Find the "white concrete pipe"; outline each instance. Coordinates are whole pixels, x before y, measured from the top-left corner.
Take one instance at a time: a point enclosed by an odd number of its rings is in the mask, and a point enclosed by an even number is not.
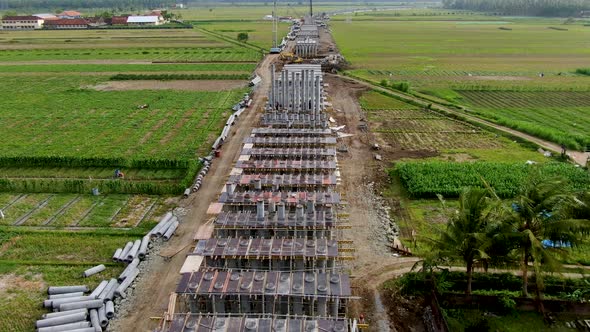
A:
[[[48,294],[50,295],[61,294],[77,292],[88,292],[89,290],[88,286],[84,285],[78,285],[74,286],[57,286],[49,287],[48,290]]]
[[[72,293],[67,293],[61,294],[49,295],[48,299],[52,300],[55,299],[71,297],[75,297],[82,296],[85,294],[82,292],[76,292]]]
[[[129,241],[125,246],[125,247],[122,252],[120,256],[119,257],[119,261],[122,262],[125,260],[129,252],[132,248],[133,246],[133,242]]]
[[[50,318],[39,320],[34,324],[37,328],[53,326],[62,325],[86,320],[86,313],[80,312],[69,315]]]
[[[88,314],[88,309],[84,308],[80,309],[78,309],[67,311],[56,312],[46,313],[42,315],[42,318],[52,318],[60,316],[65,316],[82,312]]]
[[[104,305],[102,307],[98,309],[98,315],[99,323],[100,325],[103,329],[107,327],[109,323],[108,319],[106,316],[106,309]]]
[[[114,293],[117,288],[119,285],[118,281],[117,283],[116,281],[107,291],[103,300],[103,302],[104,302],[111,300],[111,302],[114,298]]]
[[[93,309],[89,311],[90,316],[90,320],[93,328],[94,328],[95,332],[102,332],[102,328],[99,321],[97,309]]]
[[[82,276],[84,277],[88,277],[101,272],[105,270],[106,269],[105,265],[101,264],[94,267],[90,268],[83,272]]]
[[[70,332],[96,332],[95,328],[93,327],[87,327],[89,328],[84,328],[67,331]]]
[[[132,248],[128,253],[126,257],[126,261],[129,262],[134,261],[132,260],[136,257],[139,250],[139,248],[141,244],[141,240],[138,240],[134,241]]]
[[[122,248],[118,248],[115,252],[112,257],[112,259],[114,262],[118,262],[119,261],[119,257],[123,250]]]
[[[105,305],[105,312],[106,316],[108,319],[112,319],[113,318],[115,313],[113,301],[107,301]]]
[[[175,215],[170,221],[159,230],[157,230],[159,231],[155,234],[159,237],[165,234],[170,226],[175,222],[177,222],[177,218]]]
[[[108,282],[107,280],[103,280],[92,292],[90,295],[91,297],[93,296],[97,299],[108,284]]]
[[[106,301],[106,297],[109,293],[110,289],[116,285],[117,283],[117,279],[113,279],[110,279],[107,285],[103,290],[99,296],[98,299],[100,299],[104,301]]]
[[[163,234],[163,239],[166,241],[168,241],[173,235],[179,225],[179,221],[175,221],[168,229],[164,235]]]
[[[147,235],[154,236],[158,228],[159,228],[169,220],[173,216],[172,212],[167,212],[161,219],[158,223]]]
[[[94,309],[99,308],[103,305],[103,301],[99,299],[97,300],[92,300],[77,302],[68,303],[64,303],[59,306],[59,310],[62,311],[85,308],[90,309]]]
[[[120,275],[117,279],[117,280],[119,283],[126,279],[126,278],[129,274],[131,272],[139,265],[139,259],[137,258],[132,261]]]
[[[96,299],[95,297],[87,296],[80,296],[78,297],[71,297],[58,299],[50,300],[45,300],[42,305],[46,308],[54,307],[52,308],[58,308],[60,304],[66,303],[77,302]]]
[[[147,254],[147,251],[150,240],[150,237],[146,235],[142,238],[140,247],[137,255],[140,260],[146,259],[145,258]]]
[[[48,327],[44,327],[37,329],[37,332],[62,332],[74,330],[84,328],[90,327],[91,323],[87,321],[80,321],[82,322],[77,322],[60,325]]]
[[[130,272],[122,283],[118,286],[114,292],[115,295],[124,298],[126,297],[125,293],[126,289],[130,286],[139,273],[139,269],[135,268],[134,270]]]

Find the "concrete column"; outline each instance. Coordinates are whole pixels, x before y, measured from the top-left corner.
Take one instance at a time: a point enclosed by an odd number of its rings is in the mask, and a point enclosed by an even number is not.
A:
[[[279,202],[277,206],[278,206],[278,220],[285,220],[286,216],[285,209],[285,204],[283,202]]]
[[[327,316],[327,298],[325,297],[319,297],[317,300],[317,315],[320,316],[324,317]]]
[[[334,298],[331,304],[331,316],[334,317],[338,317],[339,302],[339,298]]]
[[[226,183],[226,191],[227,193],[230,197],[233,196],[234,191],[233,184],[231,183]]]
[[[306,107],[306,103],[305,101],[307,97],[307,85],[306,87],[307,81],[307,70],[303,70],[302,73],[302,85],[301,89],[302,93],[301,104],[301,110],[305,111],[307,109]]]
[[[271,89],[269,101],[270,103],[271,109],[273,109],[275,108],[276,96],[276,87],[277,83],[275,79],[275,66],[276,65],[272,64],[271,69]]]
[[[316,80],[316,85],[315,89],[316,97],[316,108],[319,113],[322,109],[321,90],[321,84],[320,77],[317,77]]]
[[[305,215],[304,214],[304,209],[303,205],[299,204],[296,207],[296,218],[299,222],[299,220],[304,220]]]
[[[315,212],[315,202],[310,197],[307,202],[307,211],[308,213]]]
[[[311,70],[310,77],[310,97],[309,95],[311,102],[310,109],[312,114],[316,113],[315,112],[315,103],[314,105],[315,97],[315,74],[314,70]]]
[[[297,111],[301,111],[301,99],[302,95],[301,78],[301,73],[296,73],[296,107],[293,109]]]
[[[287,73],[284,69],[281,73],[281,86],[282,90],[281,97],[281,105],[283,109],[285,109],[285,105],[287,105],[287,86],[289,85],[287,81]]]
[[[250,312],[250,298],[245,296],[240,296],[240,313],[245,314],[251,313]]]
[[[276,208],[274,200],[273,201],[271,197],[271,200],[269,202],[269,212],[272,213],[276,212]]]
[[[291,87],[291,104],[290,102],[291,107],[289,109],[294,111],[296,108],[295,104],[296,92],[296,76],[295,72],[292,72]]]
[[[257,219],[260,220],[264,220],[264,201],[261,199],[260,198],[257,202]]]

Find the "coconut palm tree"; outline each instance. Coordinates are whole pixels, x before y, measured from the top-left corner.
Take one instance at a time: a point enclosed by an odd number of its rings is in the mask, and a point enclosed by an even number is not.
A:
[[[464,189],[460,195],[459,200],[459,208],[453,216],[452,214],[445,230],[440,231],[439,238],[431,241],[434,245],[434,249],[437,250],[437,254],[443,261],[462,260],[466,267],[467,280],[466,295],[470,295],[473,271],[475,263],[489,259],[486,249],[492,244],[491,238],[488,233],[489,227],[492,221],[493,200],[490,194],[489,190],[474,187]]]
[[[557,178],[546,179],[542,177],[533,175],[524,185],[512,205],[513,213],[511,217],[506,220],[511,229],[511,233],[505,233],[506,238],[517,252],[519,254],[523,280],[522,292],[523,296],[528,296],[528,275],[529,263],[532,263],[536,278],[538,291],[542,286],[542,279],[540,273],[541,263],[549,270],[554,270],[560,265],[555,258],[556,253],[562,255],[567,252],[561,246],[574,246],[580,243],[582,234],[586,234],[590,227],[587,220],[574,219],[570,218],[574,206],[579,206],[583,203],[572,194],[567,191],[567,184],[564,180]],[[543,244],[543,240],[551,240],[553,245],[547,246]]]

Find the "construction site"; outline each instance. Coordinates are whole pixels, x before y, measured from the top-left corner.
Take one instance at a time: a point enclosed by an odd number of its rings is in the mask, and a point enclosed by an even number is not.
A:
[[[325,82],[321,64],[278,62],[270,66],[270,87],[256,125],[243,140],[241,152],[227,176],[227,180],[216,200],[208,206],[207,213],[210,219],[194,231],[194,244],[181,268],[179,281],[161,326],[161,331],[173,332],[192,331],[359,331],[357,319],[348,318],[347,309],[356,298],[352,296],[351,281],[342,264],[353,257],[352,241],[344,241],[342,234],[349,228],[343,198],[339,191],[340,175],[336,151],[337,133],[330,127],[326,111],[329,85]],[[319,40],[319,23],[311,16],[307,16],[297,28],[295,41],[286,46],[294,49],[297,59],[310,59],[317,55]]]

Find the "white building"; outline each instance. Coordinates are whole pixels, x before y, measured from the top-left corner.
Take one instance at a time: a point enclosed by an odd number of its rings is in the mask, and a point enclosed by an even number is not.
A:
[[[29,30],[40,29],[43,27],[44,19],[34,16],[7,16],[2,19],[0,24],[0,28],[4,30]]]
[[[150,26],[150,25],[154,26],[162,24],[164,22],[162,17],[160,16],[129,16],[127,19],[127,24],[133,26]]]

